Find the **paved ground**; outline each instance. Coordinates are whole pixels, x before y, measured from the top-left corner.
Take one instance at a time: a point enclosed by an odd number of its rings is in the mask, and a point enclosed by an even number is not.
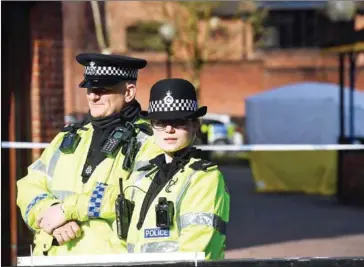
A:
[[[249,168],[225,166],[221,168],[225,175],[231,195],[231,205],[230,222],[227,235],[227,249],[226,258],[260,258],[293,257],[320,257],[364,256],[364,208],[356,208],[339,205],[334,198],[293,194],[255,194],[253,180]]]

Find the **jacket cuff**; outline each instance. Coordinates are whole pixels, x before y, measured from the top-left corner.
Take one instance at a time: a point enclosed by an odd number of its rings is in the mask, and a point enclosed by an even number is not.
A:
[[[48,208],[55,204],[60,203],[60,201],[56,199],[47,198],[38,202],[29,212],[28,217],[26,222],[30,228],[31,227],[33,229],[39,229],[36,222],[37,220],[38,215],[40,215]]]
[[[89,197],[82,195],[74,194],[74,195],[67,196],[63,202],[63,207],[65,216],[67,221],[74,220],[83,221],[87,221],[88,219],[88,215],[87,213],[88,209]]]

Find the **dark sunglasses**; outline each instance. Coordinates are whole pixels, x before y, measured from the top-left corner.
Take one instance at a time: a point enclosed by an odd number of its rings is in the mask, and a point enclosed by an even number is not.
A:
[[[190,120],[186,119],[179,119],[175,120],[151,120],[151,124],[153,128],[158,129],[165,129],[168,125],[174,128],[185,128],[187,127]]]

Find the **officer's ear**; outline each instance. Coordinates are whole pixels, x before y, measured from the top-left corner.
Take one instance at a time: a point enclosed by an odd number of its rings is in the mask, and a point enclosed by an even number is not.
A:
[[[136,83],[133,81],[127,81],[125,84],[125,102],[128,103],[134,100],[136,95]]]

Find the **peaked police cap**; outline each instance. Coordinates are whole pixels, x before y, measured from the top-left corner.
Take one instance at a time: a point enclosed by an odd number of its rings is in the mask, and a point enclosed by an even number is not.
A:
[[[80,84],[79,87],[84,88],[95,88],[110,87],[119,83],[125,80],[137,80],[138,73],[138,69],[142,69],[146,66],[147,62],[146,60],[137,58],[117,55],[107,55],[95,53],[83,53],[76,56],[76,59],[81,65],[85,66],[84,79]]]

